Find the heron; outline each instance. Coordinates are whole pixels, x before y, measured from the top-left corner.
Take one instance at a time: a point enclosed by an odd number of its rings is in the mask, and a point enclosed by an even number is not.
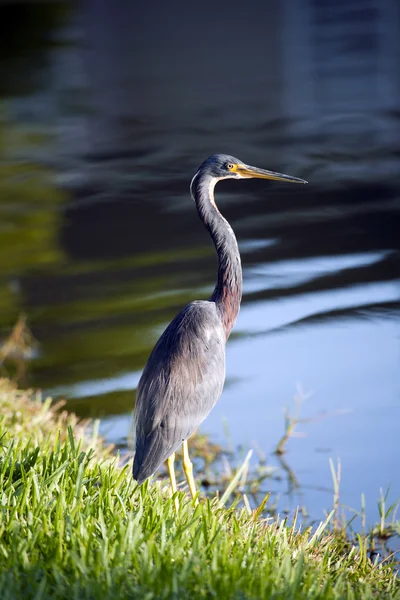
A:
[[[217,182],[226,179],[258,178],[303,184],[307,182],[299,178],[250,166],[228,154],[214,154],[202,163],[191,181],[190,191],[200,218],[211,236],[216,252],[218,261],[216,286],[209,300],[195,300],[180,311],[167,327],[152,350],[139,382],[134,410],[134,418],[136,433],[136,448],[133,466],[133,476],[139,485],[146,481],[166,460],[172,494],[175,498],[175,508],[179,508],[174,462],[176,450],[182,445],[183,455],[183,468],[192,498],[198,501],[187,441],[207,416],[220,398],[225,380],[225,348],[239,311],[242,295],[242,272],[239,248],[233,229],[219,211],[214,198],[214,189]]]

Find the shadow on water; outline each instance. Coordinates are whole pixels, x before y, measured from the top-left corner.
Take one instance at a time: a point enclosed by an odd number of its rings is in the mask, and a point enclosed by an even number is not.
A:
[[[399,286],[400,134],[399,21],[393,18],[394,3],[382,2],[365,20],[345,7],[297,0],[290,11],[261,3],[245,28],[234,10],[228,29],[221,29],[225,14],[216,7],[205,45],[203,15],[194,18],[186,4],[163,12],[156,24],[146,6],[137,11],[126,2],[116,11],[111,3],[51,4],[8,5],[0,9],[0,246],[0,337],[6,338],[20,313],[26,314],[37,344],[22,382],[67,398],[69,407],[82,416],[103,417],[103,433],[120,445],[126,445],[135,389],[148,354],[163,328],[181,307],[195,298],[207,298],[215,282],[215,257],[208,235],[198,220],[187,187],[201,160],[215,151],[227,151],[254,165],[284,171],[311,181],[304,189],[263,182],[225,182],[216,189],[219,205],[238,235],[244,271],[243,307],[228,349],[227,385],[221,401],[202,428],[216,439],[223,438],[221,423],[227,414],[234,444],[258,445],[267,455],[278,441],[283,424],[282,407],[290,403],[298,380],[315,391],[306,408],[313,414],[351,408],[351,414],[305,427],[305,439],[288,441],[287,468],[300,483],[308,506],[317,513],[326,503],[309,490],[319,481],[322,489],[330,486],[329,453],[342,457],[346,500],[357,505],[361,490],[373,499],[379,487],[391,484],[394,495],[400,492],[394,473],[399,459],[396,425],[399,415]],[[375,448],[385,448],[385,465],[381,464]],[[350,46],[339,32],[352,31]],[[168,22],[177,35],[170,39]]]

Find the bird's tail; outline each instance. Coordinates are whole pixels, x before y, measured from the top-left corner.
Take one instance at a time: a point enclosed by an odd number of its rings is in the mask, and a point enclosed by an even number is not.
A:
[[[174,446],[167,445],[163,437],[161,428],[156,428],[152,433],[143,440],[137,438],[136,445],[136,451],[133,466],[133,477],[139,485],[145,482],[179,446],[182,441],[178,441]]]

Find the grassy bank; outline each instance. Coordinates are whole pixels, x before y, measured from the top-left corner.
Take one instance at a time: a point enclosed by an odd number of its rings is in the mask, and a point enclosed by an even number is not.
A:
[[[196,509],[184,493],[180,493],[181,510],[177,516],[166,487],[161,484],[145,485],[139,490],[131,478],[130,465],[120,468],[117,461],[95,436],[89,437],[74,417],[56,413],[34,395],[16,390],[5,380],[0,380],[0,596],[2,600],[18,598],[118,599],[127,598],[274,598],[361,598],[400,599],[400,583],[388,564],[373,565],[367,557],[366,546],[352,547],[343,536],[330,534],[324,524],[316,531],[299,531],[283,522],[265,522],[258,514],[221,507],[217,499],[204,501]]]

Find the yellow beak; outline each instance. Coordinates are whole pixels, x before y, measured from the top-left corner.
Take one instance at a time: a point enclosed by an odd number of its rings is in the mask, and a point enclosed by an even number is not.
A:
[[[273,180],[284,181],[294,183],[300,183],[304,184],[309,183],[302,179],[288,175],[266,170],[251,166],[247,165],[239,164],[234,166],[234,171],[244,178],[259,178]]]

